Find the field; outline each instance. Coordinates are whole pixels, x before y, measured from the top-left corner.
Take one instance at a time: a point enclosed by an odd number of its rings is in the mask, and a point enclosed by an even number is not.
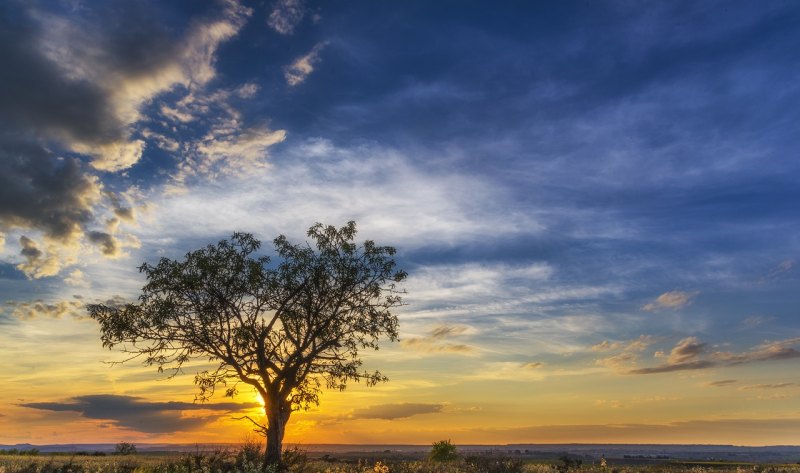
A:
[[[770,464],[766,465],[722,462],[668,462],[645,464],[615,464],[612,459],[605,467],[598,462],[585,463],[525,460],[494,456],[469,456],[446,462],[434,462],[427,460],[377,459],[341,459],[333,461],[328,458],[310,458],[301,452],[295,451],[286,455],[287,473],[800,473],[800,464]],[[216,473],[230,472],[255,473],[263,471],[258,458],[245,451],[220,451],[185,454],[149,454],[93,456],[72,454],[0,455],[0,473]]]

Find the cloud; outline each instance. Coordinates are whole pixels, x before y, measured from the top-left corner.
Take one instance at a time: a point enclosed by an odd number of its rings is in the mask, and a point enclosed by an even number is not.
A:
[[[669,291],[658,296],[654,301],[643,306],[642,309],[646,311],[654,311],[664,309],[675,309],[683,307],[689,304],[691,301],[698,293],[694,292]]]
[[[741,322],[742,329],[751,329],[758,326],[763,325],[776,319],[773,317],[756,315],[748,317]]]
[[[48,302],[40,300],[22,302],[10,301],[5,302],[2,312],[10,313],[11,316],[21,320],[29,320],[39,318],[61,318],[65,316],[71,316],[77,318],[81,318],[85,317],[85,311],[83,302],[75,300]]]
[[[591,351],[602,351],[600,352],[606,351],[617,350],[623,347],[622,342],[612,342],[605,340],[590,347]]]
[[[706,350],[707,344],[701,342],[695,337],[687,337],[678,342],[674,348],[672,349],[668,358],[668,363],[673,364],[680,364],[695,361]]]
[[[267,24],[275,31],[283,35],[291,35],[302,20],[306,13],[305,0],[278,0],[273,4],[273,8],[267,20]]]
[[[97,243],[103,255],[117,258],[125,246],[135,246],[135,239],[91,227],[107,222],[107,212],[130,224],[135,220],[134,208],[122,194],[107,190],[95,171],[123,172],[138,162],[147,143],[137,135],[143,107],[160,94],[181,87],[189,91],[203,88],[216,74],[214,65],[219,45],[236,35],[252,12],[234,1],[228,0],[215,13],[193,18],[182,28],[163,24],[159,4],[127,3],[103,3],[65,15],[48,10],[40,4],[9,3],[0,6],[0,61],[10,73],[0,76],[0,126],[0,233],[23,232],[26,239],[20,241],[24,262],[18,265],[28,276],[36,278],[55,275],[83,252],[81,240]],[[67,152],[78,153],[80,158],[63,156]]]
[[[792,270],[795,266],[795,261],[788,259],[783,261],[771,270],[759,280],[759,283],[764,284],[774,281],[778,279],[786,273]]]
[[[786,383],[762,384],[747,385],[737,388],[740,390],[761,390],[780,389],[797,386],[797,383],[785,382]]]
[[[785,340],[770,342],[766,342],[746,352],[740,353],[720,352],[714,353],[714,359],[730,365],[737,365],[759,361],[780,360],[800,358],[800,352],[792,346],[800,344],[800,338],[793,338]]]
[[[706,383],[706,386],[715,387],[720,387],[729,385],[737,383],[738,381],[734,379],[726,379],[728,380],[723,380],[713,381]]]
[[[185,192],[174,192],[160,200],[158,207],[150,212],[154,224],[142,228],[137,234],[144,240],[179,239],[188,228],[202,228],[210,234],[223,235],[230,233],[233,223],[271,237],[279,233],[303,235],[310,222],[322,215],[329,222],[344,222],[355,219],[359,224],[359,230],[377,241],[395,245],[402,244],[405,251],[431,245],[450,246],[479,239],[483,236],[506,237],[536,231],[539,227],[530,217],[508,210],[508,196],[479,177],[451,171],[433,172],[417,168],[409,157],[394,149],[368,144],[337,148],[330,141],[315,139],[280,148],[280,166],[252,171],[245,180],[233,173],[216,175],[216,179],[192,181],[187,173]],[[518,271],[546,271],[546,264],[522,268]],[[426,299],[436,295],[427,288],[422,287]]]
[[[604,366],[619,371],[623,371],[638,361],[640,353],[655,342],[655,338],[648,335],[641,335],[635,339],[624,341],[617,341],[613,342],[605,341],[594,345],[590,347],[592,351],[601,352],[616,351],[620,352],[613,355],[595,360],[595,365]]]
[[[35,24],[37,46],[31,57],[49,66],[53,81],[64,83],[71,89],[85,87],[92,95],[80,117],[65,116],[48,129],[51,137],[60,139],[73,151],[93,157],[92,165],[102,171],[117,171],[129,168],[139,160],[145,145],[144,141],[132,137],[133,125],[141,119],[140,107],[157,95],[178,86],[194,88],[204,85],[215,76],[214,61],[216,51],[220,44],[236,35],[252,12],[230,0],[215,15],[193,21],[181,35],[169,30],[158,17],[157,7],[146,7],[139,4],[107,4],[67,17],[33,9],[29,13]],[[48,113],[58,116],[59,102],[55,101],[34,110],[41,115]],[[59,100],[67,93],[58,89],[51,93]],[[38,128],[41,119],[38,115],[28,124]],[[113,27],[123,21],[127,28]],[[37,71],[36,81],[43,71]]]
[[[217,403],[209,404],[178,402],[148,402],[139,397],[105,394],[76,396],[65,402],[36,402],[19,404],[23,407],[59,412],[78,412],[84,418],[109,421],[116,426],[145,433],[166,433],[195,430],[205,425],[221,416],[220,412],[227,413],[260,407],[259,403]],[[211,411],[198,416],[183,415],[187,411]]]
[[[698,359],[704,353],[708,345],[701,342],[695,337],[688,337],[679,341],[672,349],[665,363],[656,367],[633,369],[627,372],[630,374],[648,374],[707,368],[716,364],[711,361]]]
[[[81,235],[83,227],[93,220],[93,208],[100,202],[102,195],[99,179],[87,173],[78,159],[63,159],[36,144],[0,135],[0,202],[0,228],[6,231],[16,228],[40,230],[48,239],[66,244],[76,240]]]
[[[667,443],[677,444],[696,443],[707,443],[710,437],[720,444],[769,445],[790,444],[800,426],[800,418],[784,418],[716,419],[705,419],[649,424],[642,423],[541,425],[500,429],[484,428],[461,432],[465,442],[502,443],[590,443],[596,444]]]
[[[391,420],[407,418],[417,415],[425,414],[440,413],[445,405],[441,404],[410,403],[395,403],[376,405],[354,410],[352,414],[348,417],[354,419],[372,419]]]
[[[5,313],[21,320],[28,320],[42,318],[53,318],[57,319],[68,316],[78,319],[82,319],[87,317],[85,306],[86,302],[83,297],[75,295],[73,300],[66,300],[46,301],[41,299],[24,301],[7,300],[0,309],[0,313]],[[107,299],[94,299],[94,303],[100,303],[114,307],[120,306],[131,301],[121,296],[117,295]],[[78,270],[74,270],[67,279],[75,277],[81,282],[83,279],[83,274]],[[75,275],[75,273],[80,273],[80,275]]]
[[[64,282],[67,286],[76,287],[89,287],[90,284],[86,277],[85,273],[79,269],[74,269],[64,278]]]
[[[401,340],[401,346],[415,351],[419,351],[431,353],[449,353],[468,354],[474,351],[474,348],[465,344],[443,342],[443,340],[452,337],[457,337],[469,333],[474,333],[474,330],[466,326],[440,325],[429,332],[428,336],[411,338]]]
[[[310,52],[297,58],[289,65],[284,68],[284,76],[288,84],[293,87],[302,83],[314,70],[314,65],[320,61],[319,55],[323,49],[327,46],[327,42],[322,42],[315,45]]]
[[[51,243],[47,247],[47,251],[42,251],[35,241],[24,235],[19,240],[21,248],[20,255],[24,257],[25,261],[16,265],[16,268],[25,273],[28,277],[37,278],[53,276],[57,274],[63,266],[73,263],[76,260],[74,254],[66,255],[67,251],[73,252],[76,247],[60,247]]]
[[[651,374],[690,370],[695,370],[713,367],[727,367],[758,362],[793,359],[800,358],[800,351],[793,347],[800,344],[800,338],[795,338],[772,342],[766,342],[750,350],[741,353],[725,352],[719,352],[707,353],[707,344],[699,341],[696,337],[688,337],[679,341],[671,351],[666,363],[653,367],[638,368],[628,370],[626,374]]]
[[[689,370],[697,370],[712,367],[717,365],[713,361],[705,360],[694,360],[696,361],[691,361],[679,363],[670,363],[664,364],[654,367],[633,369],[627,372],[629,374],[653,374]]]

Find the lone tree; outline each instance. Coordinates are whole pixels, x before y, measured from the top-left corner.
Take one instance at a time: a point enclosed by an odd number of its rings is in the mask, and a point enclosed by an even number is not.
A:
[[[123,350],[151,366],[177,374],[186,362],[200,357],[213,362],[217,368],[196,374],[194,382],[199,386],[198,400],[207,401],[221,385],[226,396],[233,397],[242,383],[253,387],[264,400],[266,425],[246,416],[266,438],[265,464],[280,464],[285,427],[292,412],[318,404],[322,386],[343,391],[350,380],[365,381],[368,386],[388,380],[379,372],[361,371],[360,349],[378,349],[379,338],[398,339],[398,319],[391,311],[402,304],[402,292],[397,286],[407,275],[396,268],[394,248],[367,241],[360,245],[355,243],[356,225],[352,221],[341,228],[316,223],[306,233],[314,244],[291,244],[283,234],[273,241],[279,261],[272,265],[269,257],[254,255],[261,243],[249,233],[234,233],[231,239],[188,253],[182,261],[163,258],[155,266],[145,263],[139,269],[148,279],[136,303],[117,307],[100,304],[88,305],[89,315],[100,323],[103,346],[110,349],[123,343]]]

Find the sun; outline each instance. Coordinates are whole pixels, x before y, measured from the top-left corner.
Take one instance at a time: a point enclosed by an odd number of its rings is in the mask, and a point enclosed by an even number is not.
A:
[[[258,392],[254,390],[252,394],[253,401],[258,403],[262,408],[265,406],[265,402],[262,396]]]

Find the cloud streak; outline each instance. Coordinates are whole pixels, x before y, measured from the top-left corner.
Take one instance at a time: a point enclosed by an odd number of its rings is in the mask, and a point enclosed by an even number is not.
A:
[[[800,358],[800,351],[794,347],[800,344],[800,338],[795,338],[771,342],[766,342],[747,351],[738,353],[717,351],[709,353],[707,344],[702,342],[695,337],[688,337],[679,341],[672,349],[665,363],[652,367],[646,367],[623,370],[627,374],[641,375],[665,373],[692,370],[697,370],[714,367],[727,367],[760,362],[784,360]]]
[[[420,351],[430,353],[445,353],[468,354],[472,353],[475,349],[467,344],[446,342],[445,340],[449,338],[461,336],[475,331],[465,326],[456,326],[440,325],[429,332],[429,334],[423,337],[414,337],[401,340],[401,346],[414,351]]]
[[[412,417],[418,415],[440,413],[445,405],[441,404],[419,403],[393,403],[391,404],[382,404],[354,410],[351,416],[347,417],[354,419],[368,419],[391,420],[402,419]]]
[[[225,414],[261,406],[257,403],[219,403],[207,404],[176,402],[150,402],[138,397],[104,394],[76,396],[65,402],[43,402],[23,403],[19,406],[35,409],[59,412],[77,412],[84,418],[108,421],[119,427],[145,433],[157,434],[196,430]],[[184,416],[185,411],[207,411],[198,416]]]

